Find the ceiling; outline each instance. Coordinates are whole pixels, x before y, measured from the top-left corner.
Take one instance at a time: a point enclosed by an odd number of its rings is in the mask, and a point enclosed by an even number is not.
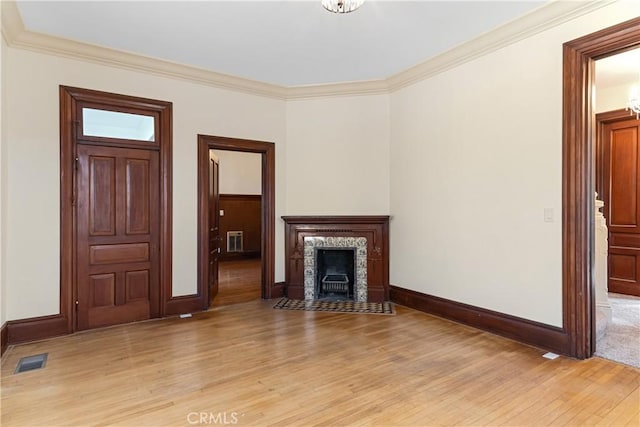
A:
[[[339,15],[324,11],[319,0],[299,1],[73,1],[62,2],[21,0],[17,5],[27,30],[136,53],[245,78],[289,87],[330,83],[383,79],[409,68],[542,6],[546,1],[368,1],[358,10],[349,14]]]

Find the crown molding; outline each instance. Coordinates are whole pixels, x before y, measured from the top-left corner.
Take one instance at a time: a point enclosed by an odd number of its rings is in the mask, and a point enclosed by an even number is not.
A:
[[[564,23],[613,3],[618,0],[580,1],[570,1],[554,0],[522,16],[504,24],[469,41],[455,47],[422,63],[394,75],[387,79],[391,91],[395,91],[448,70],[502,48]]]
[[[194,82],[220,88],[273,98],[285,99],[286,94],[285,87],[216,72],[197,67],[191,66],[138,54],[77,41],[30,31],[25,29],[15,1],[2,1],[2,33],[9,47],[22,49],[111,66]]]
[[[0,27],[2,36],[9,47],[11,42],[20,34],[26,30],[16,5],[14,1],[0,1],[0,6],[1,23]]]
[[[257,81],[124,51],[30,31],[25,28],[15,1],[1,0],[2,35],[8,46],[53,55],[188,81],[229,90],[278,99],[299,99],[380,94],[387,94],[443,72],[541,32],[613,3],[618,0],[580,1],[570,1],[554,0],[518,18],[415,66],[384,79],[341,83],[288,87]]]
[[[389,87],[386,80],[369,80],[362,81],[326,84],[286,87],[286,99],[293,100],[298,100],[311,98],[349,96],[362,95],[389,94]]]

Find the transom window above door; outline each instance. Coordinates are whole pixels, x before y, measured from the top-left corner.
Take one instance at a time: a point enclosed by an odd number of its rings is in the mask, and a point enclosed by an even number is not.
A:
[[[94,108],[82,107],[82,136],[133,140],[151,142],[156,142],[156,125],[154,116],[139,114],[127,113]]]

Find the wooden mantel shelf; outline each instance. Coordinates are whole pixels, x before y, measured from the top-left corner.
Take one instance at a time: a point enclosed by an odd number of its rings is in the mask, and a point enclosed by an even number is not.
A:
[[[281,216],[285,223],[285,292],[288,297],[294,299],[304,299],[304,237],[367,237],[367,293],[369,302],[381,302],[389,299],[389,216],[379,216],[367,215],[365,216]]]
[[[375,216],[371,215],[361,216],[349,216],[343,215],[341,216],[282,216],[281,218],[288,224],[371,224],[388,223],[390,216]]]

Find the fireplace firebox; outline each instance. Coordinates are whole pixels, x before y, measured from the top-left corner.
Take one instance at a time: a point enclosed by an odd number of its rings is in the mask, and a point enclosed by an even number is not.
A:
[[[325,300],[353,300],[354,294],[354,287],[356,275],[355,270],[356,249],[352,248],[344,249],[315,247],[316,268],[315,291],[316,299]]]

